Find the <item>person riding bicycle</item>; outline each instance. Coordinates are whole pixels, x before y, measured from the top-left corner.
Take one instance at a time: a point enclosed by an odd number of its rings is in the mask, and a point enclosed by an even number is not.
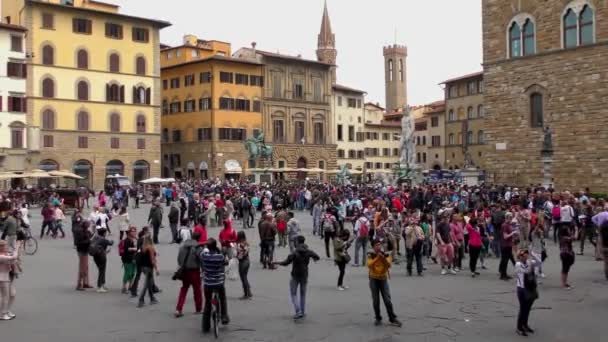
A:
[[[218,292],[220,303],[221,319],[222,325],[227,325],[230,321],[228,316],[226,295],[225,284],[225,267],[227,260],[221,252],[215,239],[210,238],[206,243],[204,248],[200,252],[199,257],[203,273],[204,285],[203,291],[205,300],[202,321],[202,329],[203,333],[209,333],[211,326],[211,315],[212,295],[214,291]]]

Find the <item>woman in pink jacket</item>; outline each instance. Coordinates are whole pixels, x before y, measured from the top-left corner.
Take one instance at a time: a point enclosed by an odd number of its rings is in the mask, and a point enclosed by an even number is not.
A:
[[[481,228],[478,224],[478,220],[476,218],[472,218],[466,226],[469,236],[469,265],[472,277],[474,278],[481,274],[476,271],[477,266],[477,262],[479,258],[482,248]]]

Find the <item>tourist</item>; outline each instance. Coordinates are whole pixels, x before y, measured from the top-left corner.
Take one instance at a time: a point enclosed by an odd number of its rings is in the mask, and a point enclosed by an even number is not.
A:
[[[567,224],[563,224],[558,233],[560,252],[560,258],[562,266],[561,271],[561,281],[563,289],[571,290],[572,288],[568,281],[568,275],[571,267],[575,261],[575,257],[572,245],[572,241],[574,240],[574,229],[571,225]]]
[[[249,253],[250,247],[247,241],[245,231],[240,231],[237,235],[237,247],[236,245],[237,253],[236,257],[237,257],[239,263],[238,268],[244,294],[240,299],[246,300],[252,298],[251,288],[248,279],[248,273],[250,266]]]
[[[18,270],[19,251],[21,242],[17,242],[13,251],[10,251],[8,243],[4,240],[0,240],[0,320],[5,320],[5,321],[14,319],[16,316],[11,310],[15,300],[16,294],[16,290],[14,282],[15,275]]]
[[[584,250],[585,240],[588,239],[591,244],[595,247],[597,246],[594,240],[596,228],[591,218],[594,216],[593,206],[587,201],[582,201],[583,210],[583,221],[582,228],[580,232],[580,251],[579,255],[584,255]]]
[[[505,220],[500,230],[501,232],[501,258],[499,266],[499,272],[501,280],[509,280],[513,278],[507,275],[507,270],[508,262],[510,261],[515,264],[513,253],[513,242],[514,238],[519,232],[512,230],[512,223],[513,215],[510,211],[505,214]]]
[[[207,233],[207,229],[205,226],[205,222],[206,220],[204,216],[199,216],[198,219],[197,223],[194,227],[193,231],[193,235],[194,237],[194,233],[198,233],[199,238],[198,241],[199,245],[200,245],[204,244],[207,240],[208,238]]]
[[[361,264],[362,266],[365,262],[367,254],[367,248],[369,241],[370,223],[362,211],[360,211],[359,216],[355,222],[354,233],[356,237],[355,244],[355,253],[354,262],[353,266],[358,267],[359,265],[359,251],[362,250],[361,257]]]
[[[413,261],[416,260],[416,268],[418,276],[423,276],[422,250],[425,239],[424,230],[419,226],[417,218],[411,217],[403,233],[405,241],[407,264],[407,272],[408,276],[412,276]]]
[[[391,266],[392,258],[382,248],[382,243],[379,241],[374,241],[373,246],[373,252],[368,255],[367,260],[367,264],[369,271],[369,280],[375,318],[375,325],[382,325],[382,318],[380,310],[380,295],[381,295],[389,317],[389,321],[393,326],[401,327],[402,323],[398,320],[396,315],[394,312],[390,294],[390,290],[388,282],[389,271]]]
[[[193,291],[195,310],[196,313],[202,313],[202,289],[200,269],[201,265],[198,257],[199,249],[200,233],[194,232],[191,237],[191,239],[185,240],[179,250],[177,260],[178,267],[181,268],[182,275],[181,279],[182,283],[179,293],[174,316],[177,318],[183,317],[183,308],[189,288],[192,287]]]
[[[321,223],[321,219],[323,215],[323,206],[321,202],[322,201],[316,201],[312,208],[313,231],[313,235],[317,235],[317,234],[321,235],[321,229],[320,225]]]
[[[324,238],[325,244],[326,255],[328,259],[331,258],[330,253],[330,240],[335,240],[335,233],[338,229],[338,225],[337,221],[335,217],[332,213],[330,208],[328,207],[321,221],[322,237]]]
[[[297,320],[304,318],[306,315],[306,298],[308,275],[308,268],[311,258],[316,262],[321,258],[313,251],[309,249],[305,242],[305,236],[298,236],[296,240],[297,244],[295,252],[289,254],[289,255],[284,261],[275,263],[275,265],[287,266],[292,263],[291,279],[290,282],[290,296],[295,312],[294,319]],[[299,301],[298,298],[298,287],[299,289]]]
[[[598,249],[600,250],[600,254],[598,255],[603,257],[604,264],[604,268],[606,280],[608,280],[608,208],[602,206],[601,211],[595,215],[591,219],[595,225],[599,228],[598,241]]]
[[[287,213],[288,218],[287,227],[287,239],[289,244],[290,252],[291,253],[295,252],[296,240],[297,236],[299,236],[301,231],[300,225],[298,221],[295,217],[293,211],[292,213],[291,211]]]
[[[160,243],[158,238],[161,224],[162,224],[162,210],[158,201],[155,201],[151,206],[147,222],[152,226],[153,234],[153,242],[156,244]]]
[[[278,243],[277,247],[281,248],[287,246],[287,242],[286,233],[288,216],[286,211],[281,208],[283,207],[279,205],[277,208],[278,210],[275,216],[276,223],[277,227],[278,239]]]
[[[19,229],[19,222],[17,217],[19,212],[16,210],[11,210],[8,214],[4,221],[2,234],[2,240],[6,240],[8,244],[8,250],[15,253],[17,245],[17,233]]]
[[[137,251],[137,229],[135,226],[131,226],[127,229],[125,238],[119,244],[119,253],[123,266],[122,291],[123,294],[127,294],[128,290],[131,286],[136,272],[135,255]]]
[[[89,274],[88,270],[89,262],[89,246],[90,248],[92,234],[89,228],[91,222],[83,220],[81,224],[73,225],[74,242],[78,257],[78,273],[76,289],[78,291],[84,291],[93,287],[89,285]]]
[[[536,275],[542,277],[540,278],[545,278],[545,274],[543,272],[543,262],[547,256],[545,248],[545,238],[544,229],[545,225],[543,221],[544,221],[544,217],[541,215],[531,233],[531,239],[529,252],[534,261],[534,270]]]
[[[464,257],[464,233],[463,218],[458,214],[454,213],[451,217],[450,229],[455,239],[453,240],[454,246],[454,255],[455,253],[454,262],[454,266],[453,270],[458,273],[462,268],[462,260]]]
[[[277,233],[277,229],[276,225],[273,221],[272,214],[268,213],[263,214],[259,224],[259,232],[261,244],[261,261],[264,268],[274,268],[273,260],[275,237]]]
[[[528,249],[530,233],[531,231],[531,226],[532,214],[529,208],[527,203],[525,203],[521,206],[517,206],[517,211],[516,218],[518,222],[519,228],[519,249]]]
[[[218,292],[220,302],[221,322],[224,326],[230,323],[228,312],[225,285],[225,258],[218,247],[215,239],[211,238],[206,242],[206,248],[199,252],[199,257],[203,272],[204,280],[204,306],[202,320],[202,330],[204,334],[210,332],[211,306],[212,295],[214,291]]]
[[[441,274],[444,275],[448,273],[455,274],[457,273],[452,269],[452,265],[454,257],[454,247],[452,243],[452,239],[453,239],[448,220],[449,215],[448,212],[439,210],[440,223],[437,226],[436,233],[438,256],[440,260],[441,268]]]
[[[116,222],[114,227],[117,227],[119,231],[119,240],[123,240],[123,236],[128,234],[130,220],[129,215],[127,211],[127,207],[124,206],[117,210],[112,212],[112,220]]]
[[[95,225],[96,231],[98,231],[102,229],[106,231],[110,236],[111,234],[110,228],[109,221],[110,223],[110,218],[107,214],[106,212],[106,208],[100,208],[99,212],[97,215],[97,221],[96,219]]]
[[[527,336],[528,333],[535,333],[529,326],[528,322],[531,309],[534,302],[538,296],[536,284],[533,275],[533,268],[528,261],[528,251],[524,249],[518,252],[518,261],[515,266],[515,272],[517,280],[517,296],[519,303],[519,311],[517,319],[517,333],[522,336]]]
[[[47,233],[48,235],[48,232],[54,231],[55,213],[55,212],[52,206],[52,203],[49,202],[42,208],[41,213],[43,219],[42,222],[42,226],[41,230],[40,239],[43,239],[44,235],[45,228],[48,228]]]
[[[334,247],[334,259],[335,263],[338,267],[339,271],[339,275],[338,279],[337,288],[339,291],[343,291],[349,287],[343,285],[343,278],[344,280],[346,266],[350,260],[350,256],[348,254],[348,249],[353,241],[349,241],[350,236],[350,232],[346,229],[341,230],[339,236],[333,241]]]
[[[98,195],[98,205],[96,205],[100,208],[105,208],[107,204],[107,196],[106,196],[104,191],[102,190],[101,190]]]
[[[466,230],[468,231],[469,241],[469,267],[471,274],[473,278],[481,274],[477,271],[477,261],[478,261],[482,251],[483,245],[482,243],[481,228],[476,218],[472,218],[466,226]]]
[[[145,304],[144,300],[145,298],[146,292],[148,292],[151,305],[158,303],[154,295],[154,273],[159,276],[159,271],[157,261],[157,255],[153,240],[149,235],[145,235],[143,239],[143,244],[141,248],[140,264],[138,265],[145,277],[144,285],[138,301],[138,308],[142,308]]]
[[[105,293],[109,290],[105,287],[106,279],[106,273],[107,259],[108,247],[113,245],[113,241],[106,239],[106,229],[102,228],[99,228],[96,235],[92,238],[89,249],[89,253],[93,258],[94,262],[98,269],[97,288],[97,293]]]
[[[169,225],[171,230],[172,238],[171,244],[178,243],[179,243],[179,234],[178,230],[179,218],[179,214],[178,203],[174,201],[171,205],[168,215]]]

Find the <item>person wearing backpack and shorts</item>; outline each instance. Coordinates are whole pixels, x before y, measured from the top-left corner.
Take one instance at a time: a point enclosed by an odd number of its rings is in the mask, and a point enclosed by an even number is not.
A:
[[[359,264],[359,252],[362,248],[361,261],[362,266],[366,260],[367,254],[367,250],[369,239],[369,230],[370,223],[362,211],[360,211],[359,216],[355,223],[354,232],[356,237],[355,244],[355,251],[354,262],[353,266],[358,268]]]
[[[553,226],[553,233],[554,243],[558,244],[557,243],[557,235],[560,228],[562,224],[561,217],[561,211],[560,202],[557,198],[552,200],[553,206],[551,210],[551,219]]]
[[[137,251],[137,228],[134,226],[130,226],[128,230],[125,238],[121,240],[118,246],[118,251],[122,261],[123,265],[122,293],[127,295],[128,291],[131,286],[136,272],[135,255]]]
[[[332,213],[330,208],[328,208],[326,213],[321,221],[321,226],[323,235],[325,242],[325,246],[327,258],[331,258],[330,251],[330,240],[332,240],[332,245],[335,238],[335,233],[337,229],[338,224],[336,218]]]

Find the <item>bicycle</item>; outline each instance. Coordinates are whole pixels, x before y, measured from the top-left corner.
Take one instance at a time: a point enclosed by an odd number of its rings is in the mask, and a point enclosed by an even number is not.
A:
[[[24,239],[22,247],[26,254],[29,255],[34,255],[37,251],[38,247],[38,243],[37,239],[32,236],[31,229],[27,228],[28,229],[23,229],[24,235]]]
[[[219,329],[221,318],[221,307],[220,303],[219,294],[217,290],[214,290],[212,294],[211,303],[211,319],[213,326],[213,332],[216,339],[219,337]]]

